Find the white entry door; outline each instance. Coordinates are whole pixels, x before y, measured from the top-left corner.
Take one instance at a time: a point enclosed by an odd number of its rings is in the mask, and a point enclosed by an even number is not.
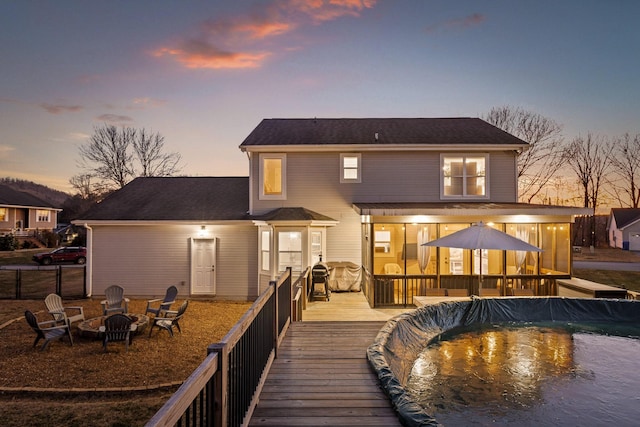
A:
[[[214,295],[216,291],[216,242],[215,238],[209,238],[205,239],[193,238],[191,241],[191,294],[203,294]]]

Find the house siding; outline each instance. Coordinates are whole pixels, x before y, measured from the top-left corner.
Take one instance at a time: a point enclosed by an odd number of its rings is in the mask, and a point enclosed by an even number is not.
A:
[[[415,201],[440,202],[440,152],[400,151],[370,152],[361,153],[361,163],[362,183],[340,183],[340,154],[350,152],[346,150],[338,152],[302,153],[287,153],[287,196],[285,200],[253,200],[253,214],[262,214],[279,207],[304,207],[340,221],[338,225],[327,229],[326,261],[348,261],[361,264],[361,237],[360,218],[351,207],[354,202],[411,202]],[[489,161],[490,187],[491,200],[497,202],[516,202],[514,154],[491,152]],[[250,171],[253,177],[259,175],[259,155],[253,155],[251,159]],[[260,194],[259,180],[253,179],[253,194]]]
[[[168,286],[176,285],[182,298],[190,296],[190,238],[195,237],[199,226],[189,225],[107,226],[94,225],[93,230],[92,245],[93,251],[92,266],[92,294],[97,295],[104,295],[104,289],[110,285],[117,284],[124,287],[128,296],[163,296]],[[249,223],[238,225],[207,225],[211,237],[216,237],[216,297],[220,299],[231,299],[244,300],[256,298],[258,290],[255,273],[256,269],[254,252],[257,246],[257,234],[256,227]]]

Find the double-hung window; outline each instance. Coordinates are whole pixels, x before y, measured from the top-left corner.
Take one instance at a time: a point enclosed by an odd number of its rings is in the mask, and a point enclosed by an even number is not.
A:
[[[260,179],[260,199],[266,200],[270,199],[275,200],[286,200],[286,154],[260,154],[260,169],[259,173]]]
[[[50,211],[48,210],[37,210],[37,221],[40,222],[49,222],[50,220]]]
[[[358,153],[349,153],[347,154],[341,154],[340,157],[341,166],[341,170],[340,183],[361,183],[361,155]]]
[[[302,271],[302,233],[299,231],[278,231],[278,271],[283,272],[288,267],[292,267],[292,270],[298,272]]]
[[[488,154],[441,154],[441,193],[443,198],[488,198],[488,183],[487,176]]]

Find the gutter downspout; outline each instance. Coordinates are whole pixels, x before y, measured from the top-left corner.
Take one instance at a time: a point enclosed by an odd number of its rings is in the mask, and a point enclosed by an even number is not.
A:
[[[93,281],[92,267],[93,261],[93,252],[92,248],[93,244],[93,229],[86,223],[82,225],[87,229],[86,248],[87,246],[87,297],[92,297]]]

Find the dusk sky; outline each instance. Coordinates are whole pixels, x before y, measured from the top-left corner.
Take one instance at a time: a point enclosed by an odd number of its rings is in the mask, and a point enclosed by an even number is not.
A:
[[[511,105],[539,113],[562,124],[566,140],[589,132],[610,137],[640,131],[640,0],[519,1],[515,0],[403,0],[133,1],[7,0],[0,3],[0,176],[25,179],[70,193],[69,178],[82,172],[78,165],[78,147],[86,142],[95,127],[106,123],[148,129],[164,135],[167,152],[180,152],[185,167],[180,174],[195,176],[247,176],[249,162],[237,147],[263,118],[412,117],[482,117],[494,106]]]

